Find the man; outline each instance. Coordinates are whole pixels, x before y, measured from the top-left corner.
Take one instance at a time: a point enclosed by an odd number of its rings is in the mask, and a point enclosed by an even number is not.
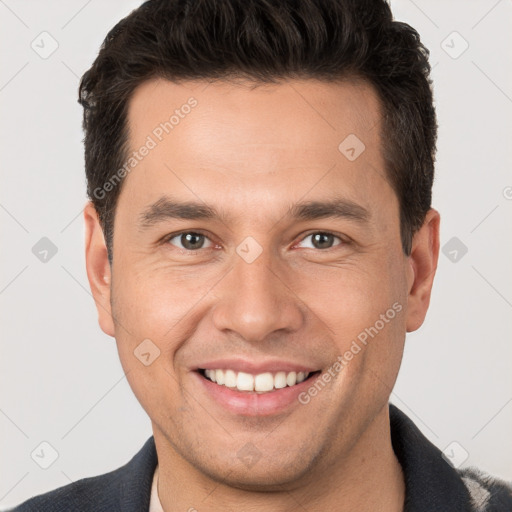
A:
[[[87,271],[102,330],[116,339],[120,359],[133,392],[151,419],[153,435],[127,465],[104,475],[85,479],[26,501],[16,511],[242,511],[512,511],[512,492],[507,485],[473,470],[456,471],[403,413],[388,402],[400,365],[406,334],[420,328],[427,312],[439,251],[439,213],[430,206],[437,128],[429,76],[428,52],[411,26],[394,21],[385,0],[188,0],[150,0],[122,20],[108,35],[96,61],[80,82],[80,101],[84,107],[85,153],[89,201],[85,209]]]

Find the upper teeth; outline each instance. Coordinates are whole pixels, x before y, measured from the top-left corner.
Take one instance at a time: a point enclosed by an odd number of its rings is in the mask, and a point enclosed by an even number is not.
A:
[[[232,370],[212,369],[206,369],[205,374],[207,378],[220,385],[224,385],[231,388],[236,388],[240,391],[246,391],[267,392],[275,389],[279,389],[297,384],[303,381],[309,376],[309,372],[287,372],[281,371],[274,374],[269,372],[254,375],[243,372],[236,372]]]

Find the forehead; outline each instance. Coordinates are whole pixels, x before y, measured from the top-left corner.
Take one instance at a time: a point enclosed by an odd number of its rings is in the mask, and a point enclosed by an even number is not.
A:
[[[381,106],[373,86],[362,80],[347,80],[335,82],[327,82],[316,80],[289,80],[274,84],[267,84],[244,81],[223,81],[210,83],[203,81],[191,81],[176,83],[161,79],[153,79],[142,84],[134,92],[130,101],[128,114],[131,143],[136,145],[143,137],[157,129],[160,123],[170,122],[173,138],[179,140],[181,136],[200,141],[215,136],[217,142],[230,145],[243,143],[247,146],[264,143],[275,144],[305,143],[311,148],[319,144],[337,148],[340,137],[353,133],[365,139],[369,146],[378,142],[381,112]],[[186,128],[193,123],[193,133]],[[192,121],[184,122],[189,117]]]
[[[136,203],[145,195],[146,202],[157,200],[164,190],[171,188],[195,199],[208,196],[220,191],[227,196],[236,192],[229,200],[247,204],[251,201],[270,202],[285,197],[297,199],[312,190],[325,196],[341,186],[355,199],[369,203],[372,195],[381,193],[383,182],[388,188],[381,151],[381,105],[373,87],[362,81],[323,82],[316,80],[290,80],[275,84],[255,84],[251,82],[220,82],[190,81],[176,83],[161,79],[155,79],[144,83],[135,90],[128,108],[129,145],[131,152],[139,152],[145,146],[152,148],[137,163],[136,169],[126,177],[128,191]]]

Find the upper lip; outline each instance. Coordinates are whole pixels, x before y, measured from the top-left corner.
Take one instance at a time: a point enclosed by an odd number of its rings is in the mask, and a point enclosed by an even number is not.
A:
[[[268,372],[274,373],[279,371],[290,372],[307,372],[311,373],[319,370],[320,368],[285,360],[275,360],[253,361],[237,358],[225,358],[208,361],[197,365],[193,370],[206,369],[229,369],[238,372],[243,372],[255,375]]]

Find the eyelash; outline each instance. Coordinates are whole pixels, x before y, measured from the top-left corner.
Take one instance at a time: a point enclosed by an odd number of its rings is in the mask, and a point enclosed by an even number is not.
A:
[[[322,252],[327,252],[330,250],[332,250],[341,245],[346,245],[350,243],[347,239],[337,234],[330,231],[320,231],[316,230],[318,231],[313,231],[306,234],[303,236],[298,243],[303,242],[307,238],[313,235],[318,234],[331,235],[335,238],[339,240],[339,243],[325,249],[307,248],[310,249],[315,249]],[[200,230],[191,230],[189,231],[182,231],[177,233],[173,233],[167,236],[162,239],[162,243],[172,245],[174,245],[169,243],[173,239],[185,234],[194,234],[203,236],[212,243],[215,244],[207,235]],[[175,248],[183,253],[196,253],[204,249],[212,249],[212,247],[201,248],[196,250],[191,250],[174,246]]]

